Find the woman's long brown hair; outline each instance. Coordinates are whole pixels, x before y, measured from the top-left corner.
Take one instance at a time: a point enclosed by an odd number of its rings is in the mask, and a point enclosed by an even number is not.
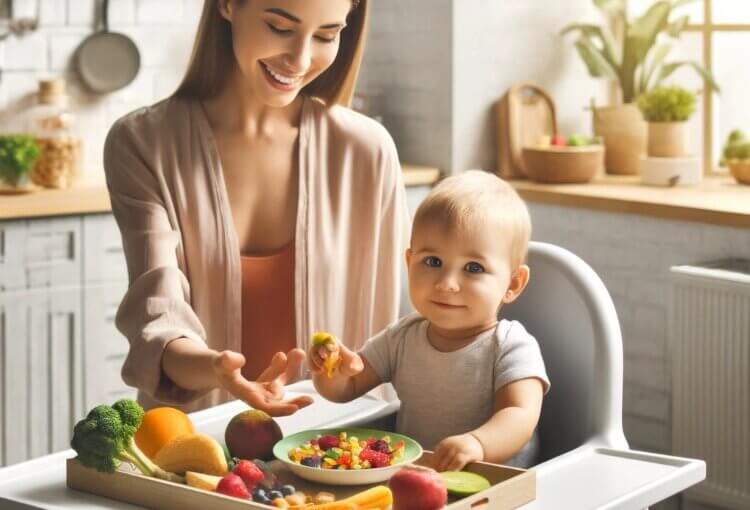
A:
[[[220,14],[216,0],[206,0],[199,24],[190,62],[186,74],[174,95],[199,99],[206,99],[217,95],[223,88],[236,63],[232,43],[231,24]],[[322,99],[327,104],[350,104],[362,58],[366,36],[368,0],[355,0],[347,20],[347,27],[340,33],[341,40],[337,56],[331,66],[302,90],[304,94]]]

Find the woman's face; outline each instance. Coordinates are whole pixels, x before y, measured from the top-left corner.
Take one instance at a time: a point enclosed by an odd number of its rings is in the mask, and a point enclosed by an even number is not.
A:
[[[264,103],[271,106],[285,106],[291,103],[303,88],[321,74],[334,62],[339,48],[340,32],[344,29],[347,16],[353,4],[350,0],[223,0],[220,3],[220,12],[232,25],[233,45],[239,71],[247,88]]]

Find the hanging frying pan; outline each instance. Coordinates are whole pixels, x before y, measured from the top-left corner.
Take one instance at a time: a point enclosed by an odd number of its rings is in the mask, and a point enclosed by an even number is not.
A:
[[[102,9],[102,29],[88,36],[80,45],[77,52],[77,70],[82,81],[92,92],[101,93],[108,93],[124,87],[133,81],[137,75],[140,67],[140,53],[134,42],[126,35],[108,30],[108,6],[109,0],[103,0]]]

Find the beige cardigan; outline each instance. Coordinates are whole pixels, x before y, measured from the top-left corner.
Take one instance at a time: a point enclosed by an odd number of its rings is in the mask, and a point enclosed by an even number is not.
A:
[[[171,98],[128,114],[113,125],[104,146],[104,166],[114,214],[121,231],[129,275],[129,288],[117,312],[116,325],[131,343],[122,371],[124,382],[139,389],[139,399],[146,408],[165,402],[191,412],[232,399],[228,392],[216,390],[202,394],[177,387],[161,371],[162,350],[172,340],[184,336],[217,349],[241,350],[241,289],[240,254],[215,141],[203,109],[195,100]],[[312,332],[321,329],[331,331],[354,349],[398,317],[401,267],[410,224],[396,146],[385,129],[377,122],[341,106],[327,107],[317,100],[305,98],[299,132],[299,193],[295,240],[296,319],[297,345],[304,348]]]

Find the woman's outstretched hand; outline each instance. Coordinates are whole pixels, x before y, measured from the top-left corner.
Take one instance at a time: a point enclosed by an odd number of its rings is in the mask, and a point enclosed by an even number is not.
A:
[[[288,382],[292,382],[299,374],[305,358],[305,352],[300,349],[292,349],[287,353],[277,352],[272,359],[271,363],[255,381],[249,381],[242,375],[241,370],[245,363],[245,359],[242,354],[227,350],[217,353],[213,360],[212,365],[220,385],[234,396],[242,400],[254,408],[265,411],[272,416],[281,416],[290,415],[312,403],[313,399],[308,396],[302,396],[283,401],[284,387]]]

